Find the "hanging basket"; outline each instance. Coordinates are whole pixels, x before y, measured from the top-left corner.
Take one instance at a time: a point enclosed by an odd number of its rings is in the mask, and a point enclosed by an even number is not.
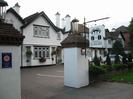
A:
[[[39,62],[46,62],[46,58],[42,57],[39,59]]]
[[[26,52],[26,56],[29,57],[31,57],[32,53],[32,51],[31,50],[27,50]]]

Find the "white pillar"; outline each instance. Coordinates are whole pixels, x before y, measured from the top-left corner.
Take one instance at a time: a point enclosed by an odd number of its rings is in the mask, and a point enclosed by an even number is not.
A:
[[[20,72],[21,58],[20,54],[21,48],[20,46],[0,46],[0,99],[21,99],[21,86],[20,82],[21,84]],[[2,53],[11,53],[12,57],[12,68],[2,68]]]
[[[87,57],[86,59],[84,55],[81,55],[81,48],[73,47],[75,48],[64,48],[64,85],[67,86],[71,87],[78,88],[85,86],[89,84],[89,80],[88,75],[89,77],[88,70],[88,62]]]

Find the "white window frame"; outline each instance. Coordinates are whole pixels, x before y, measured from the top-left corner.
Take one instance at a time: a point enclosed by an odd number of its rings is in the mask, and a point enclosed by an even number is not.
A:
[[[45,38],[49,38],[49,26],[35,25],[33,25],[33,36],[36,37]]]
[[[50,58],[50,47],[46,46],[34,46],[34,59],[40,59],[41,57],[46,58]]]

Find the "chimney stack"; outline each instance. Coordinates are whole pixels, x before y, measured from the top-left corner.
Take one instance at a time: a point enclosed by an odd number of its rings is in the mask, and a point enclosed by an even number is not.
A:
[[[19,15],[20,9],[20,4],[19,6],[18,1],[13,8]]]
[[[65,18],[66,22],[66,24],[65,31],[69,31],[71,28],[71,24],[70,19],[71,19],[70,15],[67,14]]]
[[[56,26],[60,28],[60,15],[58,11],[55,15],[56,17]]]

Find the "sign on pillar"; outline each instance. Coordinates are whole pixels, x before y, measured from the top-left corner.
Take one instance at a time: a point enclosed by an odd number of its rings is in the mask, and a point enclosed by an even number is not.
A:
[[[2,68],[12,68],[12,53],[2,53],[1,57],[2,55]]]

